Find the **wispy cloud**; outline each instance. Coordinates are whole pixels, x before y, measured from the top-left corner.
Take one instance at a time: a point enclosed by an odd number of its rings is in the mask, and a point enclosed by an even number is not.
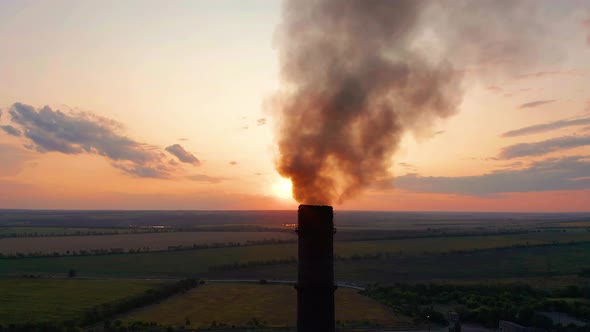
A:
[[[520,105],[519,108],[532,108],[546,104],[548,104],[556,101],[554,100],[536,100],[538,101],[534,101],[526,103]]]
[[[13,122],[30,142],[29,147],[41,153],[54,151],[66,154],[80,154],[84,153],[101,155],[111,160],[113,166],[129,174],[140,177],[166,178],[173,169],[168,166],[163,159],[165,156],[160,148],[133,140],[121,133],[123,126],[116,121],[86,112],[79,112],[68,114],[46,106],[38,110],[31,106],[20,103],[16,103],[8,110]]]
[[[521,143],[505,147],[501,152],[499,156],[502,159],[510,159],[520,157],[543,155],[551,152],[579,147],[583,146],[590,145],[590,136],[563,136],[565,137],[560,137],[532,143]]]
[[[415,165],[408,163],[404,162],[400,162],[397,164],[404,168],[408,170],[415,171],[417,170],[417,167]]]
[[[208,175],[204,174],[195,174],[197,175],[188,176],[187,178],[193,181],[210,183],[212,184],[216,184],[221,182],[225,180],[227,180],[227,178],[219,177],[212,177]]]
[[[11,125],[2,125],[4,126],[0,126],[0,130],[1,129],[8,134],[12,136],[20,137],[22,134],[22,132],[17,128]]]
[[[541,124],[529,126],[506,132],[501,135],[504,137],[514,137],[519,136],[539,133],[567,127],[582,125],[590,124],[590,117],[586,117],[588,118],[583,118],[571,120],[562,120]]]
[[[228,163],[232,166],[234,166],[238,165],[238,162],[237,161],[231,161]]]
[[[266,118],[260,118],[256,120],[256,125],[259,126],[265,125],[267,121]]]
[[[584,73],[578,70],[574,69],[573,69],[568,70],[545,71],[543,71],[521,74],[516,76],[517,79],[521,79],[542,78],[556,76],[584,76]]]
[[[417,174],[410,174],[396,178],[394,183],[396,188],[417,192],[459,194],[477,196],[487,196],[510,192],[522,192],[590,189],[590,156],[575,156],[573,157],[553,158],[533,163],[529,167],[518,169],[499,170],[486,174],[475,176],[449,177],[424,177]]]
[[[166,147],[165,150],[175,156],[179,160],[184,163],[189,163],[195,165],[200,165],[200,161],[192,154],[184,149],[180,144],[173,144],[173,145]]]

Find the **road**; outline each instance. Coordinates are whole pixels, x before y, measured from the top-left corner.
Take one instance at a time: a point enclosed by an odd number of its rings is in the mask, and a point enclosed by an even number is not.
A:
[[[257,284],[261,284],[261,279],[210,279],[208,280],[204,280],[208,283],[238,283]],[[274,284],[295,285],[297,281],[289,280],[274,280],[262,279],[268,284]],[[347,288],[354,289],[360,291],[366,290],[365,288],[352,284],[342,282],[335,284],[340,288]]]
[[[142,277],[94,277],[88,276],[84,277],[80,276],[74,277],[69,277],[61,275],[45,275],[40,278],[63,279],[94,280],[124,280],[167,281],[176,281],[186,279],[184,278],[171,277],[167,278],[149,277],[150,276]],[[284,280],[264,279],[202,279],[207,283],[232,283],[255,284],[261,284],[262,280],[269,284],[296,285],[296,280]],[[339,282],[335,284],[340,288],[348,288],[360,291],[366,290],[365,288],[351,283]],[[10,276],[14,278],[19,276]],[[9,278],[9,276],[4,276]]]

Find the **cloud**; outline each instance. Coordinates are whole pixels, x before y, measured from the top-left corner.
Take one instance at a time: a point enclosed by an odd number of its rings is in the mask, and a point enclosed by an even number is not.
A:
[[[234,166],[238,165],[238,162],[237,161],[231,161],[228,163],[232,166]]]
[[[530,126],[521,128],[503,133],[502,136],[505,137],[513,137],[538,133],[545,132],[561,128],[573,126],[583,125],[590,124],[590,117],[571,120],[563,120]]]
[[[510,192],[529,192],[563,190],[590,189],[590,156],[572,156],[574,157],[553,158],[533,163],[529,167],[522,169],[511,169],[494,171],[490,173],[476,176],[448,177],[423,177],[417,174],[410,174],[396,178],[394,183],[396,188],[417,192],[457,194],[476,196],[487,196]]]
[[[432,136],[434,137],[435,136],[441,135],[447,132],[444,130],[440,130],[435,132],[434,132]]]
[[[4,126],[0,126],[0,128],[8,134],[13,136],[20,137],[22,133],[19,129],[11,125],[2,125]]]
[[[165,148],[165,150],[173,155],[178,158],[181,162],[186,163],[188,163],[196,165],[200,165],[200,161],[192,154],[184,149],[180,144],[175,144]]]
[[[412,170],[413,171],[417,170],[417,167],[415,165],[408,163],[402,162],[400,162],[397,164],[404,168],[408,170]]]
[[[508,159],[522,157],[541,155],[556,151],[574,148],[583,146],[590,145],[590,136],[564,136],[543,141],[528,143],[521,143],[505,147],[500,154],[500,159]]]
[[[520,105],[519,108],[533,108],[542,105],[550,103],[555,102],[555,100],[537,100],[539,101],[535,101],[526,103]]]
[[[266,124],[267,121],[266,118],[260,118],[255,122],[257,122],[257,126],[261,126]]]
[[[168,173],[169,169],[163,165],[151,166],[145,166],[138,164],[134,164],[114,163],[113,167],[120,169],[126,173],[134,175],[138,177],[147,178],[168,178]]]
[[[195,175],[189,176],[187,178],[193,181],[204,182],[208,183],[215,184],[219,183],[225,180],[227,180],[227,178],[219,177],[212,177],[205,174],[199,174]]]
[[[178,141],[189,141],[189,139],[187,138],[178,138]]]
[[[573,69],[568,70],[546,71],[542,71],[517,75],[516,78],[519,79],[540,78],[556,76],[584,76],[584,73],[583,73],[578,70],[574,69]]]
[[[86,112],[79,112],[68,114],[46,106],[38,110],[31,106],[16,102],[9,110],[13,123],[20,127],[24,136],[31,141],[30,147],[41,153],[54,151],[66,154],[80,154],[85,153],[101,155],[111,160],[114,167],[134,176],[145,177],[164,178],[169,176],[169,172],[173,170],[165,164],[160,148],[136,141],[120,133],[124,127],[116,121]]]

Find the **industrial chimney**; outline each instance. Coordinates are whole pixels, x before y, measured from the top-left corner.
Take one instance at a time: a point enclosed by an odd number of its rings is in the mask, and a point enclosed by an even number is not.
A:
[[[333,238],[334,234],[333,217],[333,208],[329,206],[300,205],[298,212],[298,278],[296,286],[297,292],[297,332],[335,332],[335,308],[334,293],[336,289],[334,282],[333,253]]]

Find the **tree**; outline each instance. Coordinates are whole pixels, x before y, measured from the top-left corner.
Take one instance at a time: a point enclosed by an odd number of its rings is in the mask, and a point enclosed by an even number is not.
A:
[[[77,276],[77,271],[74,269],[70,269],[68,272],[68,277],[72,278]]]

